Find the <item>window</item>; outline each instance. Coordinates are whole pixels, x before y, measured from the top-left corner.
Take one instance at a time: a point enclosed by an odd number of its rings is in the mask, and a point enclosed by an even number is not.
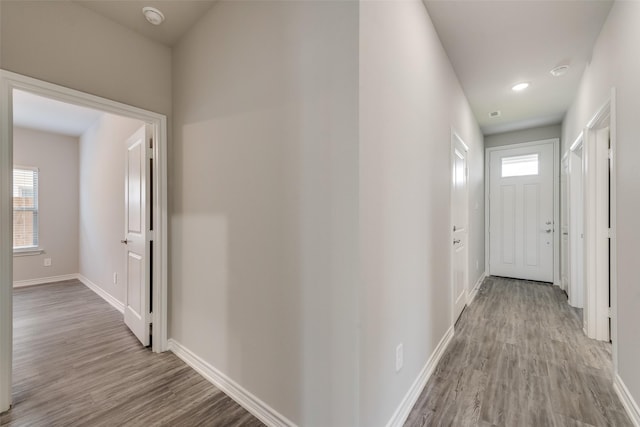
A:
[[[34,249],[38,247],[38,172],[37,168],[17,167],[13,171],[13,247],[15,251]]]
[[[508,177],[538,175],[539,171],[539,164],[538,153],[534,154],[522,155],[519,156],[503,157],[501,167],[501,175],[503,178]]]

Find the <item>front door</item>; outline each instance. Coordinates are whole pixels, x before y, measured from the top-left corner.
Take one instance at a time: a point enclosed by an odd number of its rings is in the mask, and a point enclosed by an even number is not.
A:
[[[550,142],[536,145],[490,151],[490,183],[489,200],[490,210],[489,227],[490,249],[489,269],[491,275],[548,282],[553,282],[554,276],[554,172],[554,145]]]
[[[144,125],[126,141],[125,194],[125,238],[122,242],[125,248],[126,258],[125,266],[126,270],[126,284],[124,321],[144,346],[150,346],[150,259],[149,255],[150,247],[150,211],[147,207],[150,193],[150,179],[149,162],[151,151],[149,144],[151,132],[150,126]]]
[[[467,302],[468,252],[468,189],[467,147],[454,133],[452,144],[452,210],[453,228],[452,232],[453,300],[453,309],[454,321],[459,317]]]

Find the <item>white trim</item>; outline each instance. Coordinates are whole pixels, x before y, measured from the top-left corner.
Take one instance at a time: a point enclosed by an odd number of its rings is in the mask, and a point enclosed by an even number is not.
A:
[[[618,306],[617,299],[617,177],[617,130],[616,119],[617,115],[616,104],[616,90],[613,86],[611,90],[610,107],[610,143],[611,153],[610,198],[610,293],[610,303],[612,352],[613,366],[613,371],[617,376],[618,370],[618,323],[617,310]]]
[[[468,294],[468,300],[467,304],[469,305],[474,301],[481,286],[483,282],[486,277],[486,273],[484,272],[483,272],[478,279],[474,285],[472,289]]]
[[[10,82],[0,76],[0,413],[10,409],[12,400],[12,359],[13,321],[12,317],[13,297],[13,249],[12,245],[13,239],[12,226],[12,185],[13,153],[11,141],[13,137],[12,91]]]
[[[168,343],[169,350],[197,372],[245,409],[261,421],[268,426],[295,426],[295,424],[291,421],[227,376],[175,340],[169,338]]]
[[[608,127],[612,148],[615,144],[612,129],[616,127],[611,114],[611,101],[615,95],[613,88],[609,97],[588,123],[583,133],[584,137],[583,148],[584,190],[584,281],[585,285],[584,318],[585,331],[588,337],[609,342],[609,288],[613,286],[610,276],[611,266],[616,264],[615,253],[609,254],[609,247],[616,247],[615,230],[612,225],[609,239],[609,221],[603,221],[609,214],[607,203],[612,204],[609,194],[609,173],[615,177],[615,163],[609,163],[608,148],[599,141],[599,130]],[[616,315],[615,309],[611,309],[613,323]],[[615,159],[616,152],[612,149],[612,160]],[[612,209],[611,216],[616,216]],[[612,308],[616,304],[612,301]]]
[[[52,283],[73,280],[78,279],[78,275],[74,273],[74,274],[61,275],[57,276],[52,276],[27,280],[13,281],[13,287],[16,288],[24,287],[33,286]]]
[[[619,375],[616,373],[614,380],[614,389],[616,393],[620,399],[622,404],[635,427],[640,427],[640,408],[637,403],[633,398],[631,394]]]
[[[153,339],[152,351],[159,352],[166,351],[168,344],[167,340],[168,314],[167,304],[168,292],[168,253],[167,242],[168,232],[167,175],[167,116],[36,79],[0,69],[0,243],[0,412],[8,410],[11,403],[12,371],[12,265],[13,261],[11,219],[11,177],[13,152],[12,142],[13,134],[12,90],[17,89],[57,100],[95,109],[143,121],[153,125],[155,134],[153,179],[155,184],[154,201],[154,226],[153,285]]]
[[[124,303],[121,302],[98,285],[93,282],[86,277],[81,274],[77,274],[76,276],[78,280],[95,293],[103,299],[120,312],[123,313],[124,311]]]
[[[489,234],[490,220],[490,154],[495,151],[506,150],[539,145],[553,143],[554,160],[553,171],[553,193],[554,231],[554,251],[553,282],[555,286],[560,286],[560,193],[560,157],[559,138],[552,138],[547,139],[493,147],[487,147],[485,150],[485,275],[491,275],[490,266],[490,238]]]
[[[418,398],[426,385],[434,370],[454,336],[454,329],[453,324],[447,331],[439,343],[401,402],[392,416],[386,425],[388,427],[399,427],[403,426]]]
[[[14,249],[13,250],[13,257],[34,256],[39,255],[45,253],[44,249],[39,249],[41,248],[33,247],[35,248]]]

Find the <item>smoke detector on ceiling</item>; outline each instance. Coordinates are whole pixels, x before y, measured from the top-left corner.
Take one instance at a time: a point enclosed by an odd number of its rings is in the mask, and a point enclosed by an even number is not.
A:
[[[490,112],[489,115],[490,118],[496,118],[501,116],[501,111],[499,110],[495,110],[497,111]]]
[[[564,75],[568,72],[569,68],[569,65],[561,65],[557,67],[556,67],[551,70],[550,69],[550,74],[554,76],[555,77],[559,77]]]
[[[165,19],[165,17],[161,11],[156,8],[152,7],[143,7],[142,11],[145,17],[148,22],[154,25],[160,25]]]

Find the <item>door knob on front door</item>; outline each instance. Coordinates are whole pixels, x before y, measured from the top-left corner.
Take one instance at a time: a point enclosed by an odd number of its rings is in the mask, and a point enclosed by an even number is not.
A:
[[[126,238],[125,240],[121,240],[121,243],[126,244],[128,244],[128,240]]]
[[[454,239],[453,242],[454,245],[459,243],[462,241],[459,239]]]

